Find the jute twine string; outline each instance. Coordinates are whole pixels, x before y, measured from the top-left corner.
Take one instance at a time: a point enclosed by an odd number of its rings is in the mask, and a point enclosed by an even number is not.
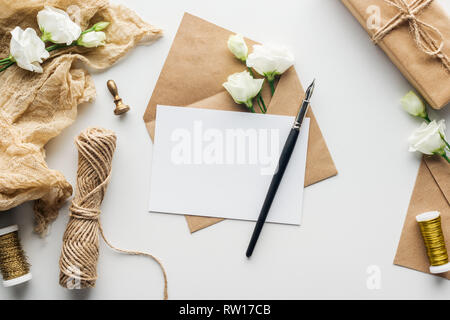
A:
[[[164,278],[164,299],[168,299],[167,286],[167,277],[164,267],[158,259],[149,253],[121,249],[114,246],[106,239],[100,221],[100,208],[110,179],[112,160],[116,145],[116,137],[114,132],[100,128],[92,128],[80,133],[75,142],[79,152],[77,179],[77,190],[70,209],[70,218],[63,239],[63,244],[60,262],[60,285],[67,288],[72,287],[73,282],[78,282],[79,288],[94,288],[97,277],[97,265],[99,253],[99,234],[111,249],[125,254],[146,256],[156,261],[161,268]]]
[[[411,33],[412,33],[416,44],[421,51],[430,56],[439,58],[446,70],[450,72],[450,58],[443,52],[444,42],[444,38],[441,32],[435,27],[421,20],[416,16],[434,1],[432,0],[415,0],[410,3],[412,4],[407,4],[405,0],[383,0],[388,4],[397,8],[399,12],[373,35],[372,39],[376,44],[394,29],[408,20]]]

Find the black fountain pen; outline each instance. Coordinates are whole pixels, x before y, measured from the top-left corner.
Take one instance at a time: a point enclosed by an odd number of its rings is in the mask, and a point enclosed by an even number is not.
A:
[[[248,258],[252,255],[256,244],[265,222],[271,206],[290,159],[298,138],[300,129],[310,104],[310,99],[313,93],[315,85],[315,79],[307,90],[302,104],[286,142],[280,157],[276,173],[274,175],[272,180],[266,197],[249,244],[246,254]]]

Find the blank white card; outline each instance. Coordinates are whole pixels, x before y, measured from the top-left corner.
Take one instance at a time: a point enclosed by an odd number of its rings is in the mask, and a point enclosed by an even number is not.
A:
[[[151,179],[150,200],[149,211],[154,212],[212,217],[256,221],[265,198],[285,142],[294,121],[294,117],[181,107],[158,106],[157,110]],[[301,221],[306,160],[310,119],[306,118],[304,122],[294,151],[268,216],[267,222],[299,225]]]

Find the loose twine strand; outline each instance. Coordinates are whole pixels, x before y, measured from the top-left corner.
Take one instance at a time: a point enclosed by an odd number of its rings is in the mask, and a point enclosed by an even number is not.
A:
[[[388,4],[397,8],[399,12],[372,36],[372,41],[376,44],[394,29],[408,20],[411,33],[412,33],[416,44],[421,51],[430,56],[439,58],[446,70],[450,72],[450,58],[443,52],[444,42],[444,38],[441,32],[435,27],[425,22],[417,17],[419,13],[431,4],[434,0],[415,0],[410,4],[408,5],[405,0],[383,0]]]
[[[69,289],[74,281],[78,281],[81,288],[94,288],[97,277],[97,266],[99,251],[99,234],[110,248],[121,253],[144,256],[148,257],[156,261],[161,268],[164,278],[164,300],[168,299],[167,286],[167,275],[161,262],[151,254],[143,252],[120,249],[111,244],[106,238],[100,222],[100,208],[110,179],[112,160],[116,145],[116,137],[113,131],[100,128],[91,128],[81,133],[75,142],[79,152],[77,179],[77,191],[70,208],[70,218],[63,239],[62,251],[60,261],[60,285]]]

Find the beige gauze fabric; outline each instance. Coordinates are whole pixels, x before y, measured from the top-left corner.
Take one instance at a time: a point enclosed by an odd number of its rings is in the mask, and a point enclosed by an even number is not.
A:
[[[0,74],[0,211],[8,210],[30,200],[36,200],[34,208],[36,220],[36,232],[44,234],[49,223],[57,217],[59,208],[72,193],[72,188],[61,172],[49,169],[45,161],[45,145],[76,119],[78,105],[92,100],[96,93],[94,84],[87,70],[74,62],[81,61],[94,69],[103,69],[108,68],[139,43],[145,42],[149,43],[157,39],[162,35],[162,31],[146,23],[131,10],[123,6],[110,5],[107,0],[55,0],[51,1],[29,0],[0,0],[0,58],[9,56],[10,31],[16,26],[33,28],[40,34],[36,18],[38,12],[48,5],[67,11],[73,20],[81,25],[83,31],[99,21],[108,21],[112,23],[105,31],[107,35],[107,44],[103,47],[89,49],[77,47],[54,52],[51,58],[43,64],[44,72],[39,74],[20,69],[16,64]]]

